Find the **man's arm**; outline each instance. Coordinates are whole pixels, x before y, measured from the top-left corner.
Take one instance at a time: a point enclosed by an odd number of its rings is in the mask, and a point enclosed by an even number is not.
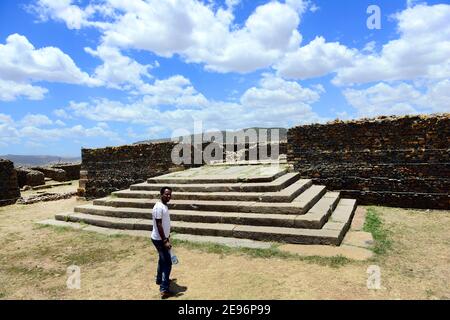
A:
[[[171,245],[169,240],[167,237],[167,240],[163,229],[162,223],[162,219],[155,219],[156,223],[156,227],[157,227],[159,234],[161,238],[164,242],[164,246],[169,250],[171,249]]]

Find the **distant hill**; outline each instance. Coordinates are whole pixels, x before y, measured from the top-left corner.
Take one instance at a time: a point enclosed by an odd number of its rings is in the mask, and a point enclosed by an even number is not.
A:
[[[26,167],[37,166],[41,166],[60,163],[76,163],[81,162],[81,157],[61,157],[57,156],[39,155],[7,155],[0,155],[0,159],[7,159],[13,162],[15,167],[21,166]]]
[[[279,130],[279,140],[283,142],[287,141],[287,129],[285,128],[260,128],[254,127],[252,128],[241,129],[245,131],[244,132],[249,129],[253,129],[256,131],[258,138],[259,136],[259,130],[267,130],[267,137],[270,142],[271,134],[271,130],[275,129]],[[162,139],[152,139],[133,143],[134,145],[139,144],[155,143],[168,142],[172,140],[169,138],[164,138]],[[194,141],[195,137],[197,137],[201,135],[202,134],[198,134],[194,135],[190,135],[191,141]],[[227,131],[217,131],[221,133],[225,139]],[[242,130],[238,130],[236,131],[228,131],[231,133],[240,131]],[[190,136],[186,136],[182,137],[179,138],[186,138]],[[205,138],[204,141],[206,142]]]

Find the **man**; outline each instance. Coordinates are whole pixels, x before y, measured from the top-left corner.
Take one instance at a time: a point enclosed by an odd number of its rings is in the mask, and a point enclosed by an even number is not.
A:
[[[170,233],[170,217],[167,205],[171,198],[172,190],[170,187],[163,187],[160,191],[160,195],[161,201],[156,203],[153,208],[152,214],[153,224],[153,228],[151,236],[152,241],[158,251],[159,257],[156,279],[156,284],[160,286],[161,299],[165,299],[175,294],[169,290],[169,286],[170,282],[169,278],[172,266],[171,256],[169,251],[171,248],[171,244],[169,239]]]

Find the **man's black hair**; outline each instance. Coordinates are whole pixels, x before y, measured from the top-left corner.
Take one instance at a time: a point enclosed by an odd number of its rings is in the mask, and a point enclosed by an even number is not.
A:
[[[166,186],[166,187],[161,188],[160,190],[160,194],[163,195],[166,189],[170,190],[172,193],[172,188]]]

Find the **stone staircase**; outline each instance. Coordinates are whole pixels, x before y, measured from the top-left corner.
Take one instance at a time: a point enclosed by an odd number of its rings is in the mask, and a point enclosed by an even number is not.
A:
[[[288,167],[284,165],[236,165],[234,166],[207,166],[150,178],[147,182],[133,185],[127,190],[114,192],[111,196],[95,200],[90,204],[76,207],[72,213],[59,214],[54,217],[59,221],[82,222],[95,226],[118,229],[141,230],[152,230],[152,207],[159,199],[159,189],[165,185],[173,188],[173,197],[169,204],[172,232],[179,234],[190,234],[206,236],[228,237],[273,242],[312,244],[340,245],[350,225],[356,206],[356,200],[341,198],[339,192],[328,192],[324,186],[313,185],[310,179],[301,179],[298,173],[289,172]]]

